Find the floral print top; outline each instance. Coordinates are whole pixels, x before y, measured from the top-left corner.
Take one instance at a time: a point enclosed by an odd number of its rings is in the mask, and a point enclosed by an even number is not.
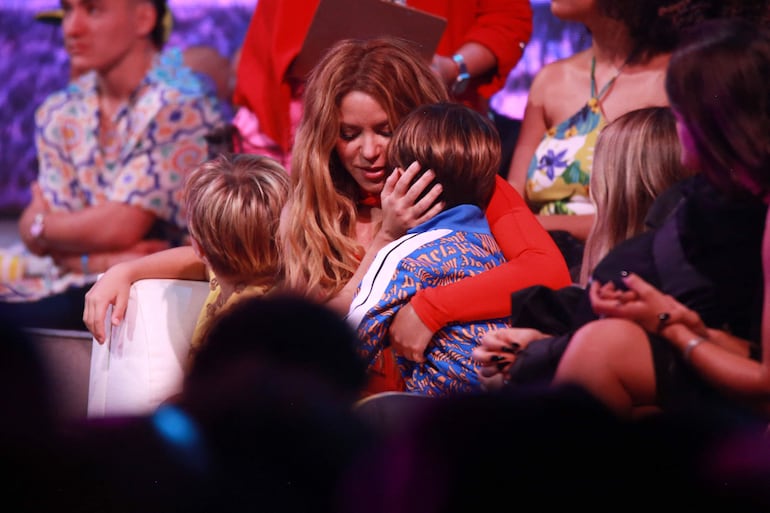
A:
[[[578,112],[563,122],[548,130],[536,150],[528,169],[525,194],[528,203],[541,215],[565,214],[591,214],[596,211],[589,197],[589,184],[595,145],[599,132],[607,123],[601,111],[600,100],[615,80],[616,74],[597,94],[594,76],[595,61],[592,61],[591,80],[591,98]]]
[[[126,103],[119,108],[112,119],[113,130],[100,142],[100,113],[96,73],[91,72],[70,83],[65,89],[50,95],[36,111],[36,142],[39,165],[38,182],[52,210],[74,211],[109,201],[124,202],[150,211],[169,225],[180,229],[186,226],[182,205],[182,190],[185,174],[208,157],[206,133],[224,122],[219,102],[193,72],[183,64],[181,51],[172,49],[157,56],[153,67]]]

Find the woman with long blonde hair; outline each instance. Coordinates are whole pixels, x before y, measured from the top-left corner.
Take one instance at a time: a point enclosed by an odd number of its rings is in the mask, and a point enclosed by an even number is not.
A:
[[[377,200],[385,179],[384,154],[391,134],[402,117],[419,105],[447,100],[447,90],[433,74],[427,73],[408,45],[397,40],[379,40],[368,42],[349,40],[337,45],[315,68],[308,80],[304,102],[304,111],[293,149],[292,193],[283,219],[281,235],[286,253],[284,264],[287,285],[327,299],[341,291],[355,272],[378,227],[382,212]],[[363,125],[350,130],[341,126],[340,103],[352,91],[366,94],[381,107],[386,117],[366,135]],[[369,183],[359,184],[340,156],[339,144],[350,146],[358,138],[370,138],[364,143],[372,146],[362,151],[370,153],[353,164],[359,168],[369,167],[374,178]]]

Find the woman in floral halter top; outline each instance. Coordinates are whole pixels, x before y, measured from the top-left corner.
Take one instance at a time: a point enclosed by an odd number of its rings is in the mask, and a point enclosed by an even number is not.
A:
[[[629,111],[644,107],[667,105],[663,82],[670,53],[677,41],[678,29],[666,10],[680,4],[682,0],[653,0],[642,2],[626,0],[552,0],[551,11],[555,16],[566,21],[582,23],[592,35],[590,48],[544,66],[533,80],[519,137],[507,178],[525,198],[543,226],[552,234],[576,276],[582,259],[583,245],[594,219],[594,209],[589,196],[590,175],[596,138],[607,122]]]
[[[542,215],[567,214],[593,214],[595,210],[589,196],[589,182],[594,149],[598,134],[607,122],[602,113],[600,102],[621,72],[623,67],[597,92],[595,69],[596,59],[592,57],[591,74],[591,96],[587,103],[576,113],[555,127],[549,128],[537,149],[527,172],[526,197],[532,206],[538,206],[537,211]]]

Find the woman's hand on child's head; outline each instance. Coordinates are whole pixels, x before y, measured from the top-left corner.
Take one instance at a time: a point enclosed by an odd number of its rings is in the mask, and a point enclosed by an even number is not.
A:
[[[443,202],[437,201],[443,189],[441,184],[436,184],[429,190],[423,194],[434,179],[435,175],[432,170],[427,170],[418,178],[414,180],[421,170],[420,163],[414,162],[404,170],[398,167],[388,176],[381,193],[381,201],[383,213],[383,220],[381,229],[390,239],[394,240],[405,234],[407,230],[427,221],[443,210],[444,206]]]

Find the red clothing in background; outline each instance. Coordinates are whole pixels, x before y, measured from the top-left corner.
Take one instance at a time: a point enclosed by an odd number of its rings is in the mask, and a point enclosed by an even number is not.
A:
[[[244,106],[256,114],[262,131],[287,152],[291,149],[291,130],[289,114],[289,104],[292,97],[292,87],[286,77],[291,62],[298,54],[320,0],[259,0],[245,36],[238,67],[233,101],[236,106]],[[474,94],[487,99],[502,88],[509,73],[521,57],[522,51],[521,43],[528,43],[532,29],[532,10],[528,0],[407,0],[407,6],[447,18],[447,27],[437,49],[439,55],[450,56],[467,41],[476,41],[489,49],[497,56],[498,66],[495,75],[463,99],[475,105]]]

